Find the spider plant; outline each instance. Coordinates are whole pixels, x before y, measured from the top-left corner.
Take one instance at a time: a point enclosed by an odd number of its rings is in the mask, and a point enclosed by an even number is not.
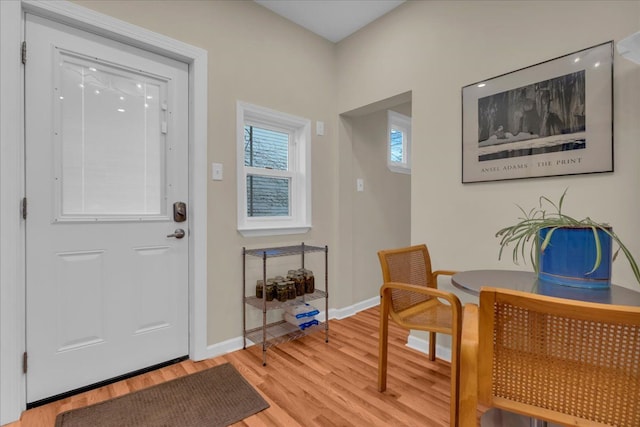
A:
[[[640,270],[632,254],[608,224],[594,221],[588,217],[579,220],[567,215],[562,212],[563,202],[567,192],[566,188],[557,204],[545,196],[540,196],[538,206],[526,211],[521,206],[517,205],[523,215],[516,224],[501,229],[496,233],[496,237],[500,238],[500,246],[499,259],[501,259],[504,248],[514,243],[512,257],[516,265],[520,257],[526,262],[527,245],[529,248],[529,257],[535,271],[539,271],[538,256],[549,244],[554,231],[562,227],[589,228],[593,231],[596,253],[592,270],[588,274],[593,273],[600,265],[602,261],[602,253],[600,239],[598,235],[598,230],[604,231],[618,246],[613,256],[614,261],[617,257],[618,253],[622,250],[629,262],[636,279],[640,284]],[[541,243],[538,238],[539,231],[545,228],[549,229],[544,239]]]

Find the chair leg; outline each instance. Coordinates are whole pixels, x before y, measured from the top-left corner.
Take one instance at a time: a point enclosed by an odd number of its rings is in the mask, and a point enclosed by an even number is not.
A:
[[[478,380],[477,376],[478,348],[478,306],[474,304],[466,304],[464,307],[463,318],[463,324],[461,332],[461,340],[459,354],[459,364],[460,366],[458,388],[459,400],[458,407],[458,422],[460,427],[476,427],[478,424],[477,409],[478,401]]]
[[[460,365],[459,361],[460,355],[460,339],[453,335],[452,338],[451,372],[451,390],[450,413],[450,425],[453,427],[458,427],[459,425],[460,390]]]
[[[436,333],[434,332],[430,332],[429,335],[429,352],[428,356],[430,361],[434,361],[436,357]]]
[[[388,306],[384,297],[382,296],[380,306],[380,317],[379,340],[379,350],[378,373],[378,389],[381,393],[386,390],[387,368],[388,320],[389,312]]]

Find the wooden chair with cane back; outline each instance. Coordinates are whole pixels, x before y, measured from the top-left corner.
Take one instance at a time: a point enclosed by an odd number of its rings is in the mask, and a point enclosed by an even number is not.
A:
[[[482,426],[487,420],[491,426],[513,413],[560,425],[581,426],[603,426],[640,427],[640,307],[614,305],[577,301],[503,289],[481,288],[479,310],[471,305],[465,306],[461,356],[460,422],[463,427],[477,426],[476,404],[480,403],[490,408],[482,417]],[[509,426],[516,425],[511,420]]]
[[[435,360],[436,352],[436,333],[452,335],[451,356],[451,405],[450,414],[451,426],[457,426],[458,385],[460,328],[462,323],[462,312],[460,300],[454,294],[437,289],[437,278],[441,275],[452,275],[456,272],[442,270],[432,271],[430,256],[425,244],[403,248],[384,250],[378,252],[384,282],[381,288],[378,379],[378,388],[381,392],[386,390],[388,323],[389,317],[403,328],[429,332],[429,360]]]

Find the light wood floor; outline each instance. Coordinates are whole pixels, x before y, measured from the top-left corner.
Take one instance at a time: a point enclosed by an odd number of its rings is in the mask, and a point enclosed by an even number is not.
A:
[[[346,319],[330,321],[329,343],[325,343],[323,333],[313,334],[296,341],[270,348],[267,353],[267,366],[263,368],[261,346],[254,346],[200,362],[186,361],[23,412],[20,421],[6,425],[12,427],[53,427],[57,413],[95,403],[217,365],[229,362],[260,392],[271,407],[240,422],[234,426],[423,426],[448,426],[449,408],[450,364],[438,359],[431,363],[424,354],[406,347],[407,332],[390,323],[387,391],[381,394],[377,390],[377,364],[379,312],[377,307],[366,310]]]

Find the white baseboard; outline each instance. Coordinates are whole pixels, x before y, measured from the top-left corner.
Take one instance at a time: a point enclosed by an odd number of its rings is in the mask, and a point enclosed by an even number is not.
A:
[[[204,358],[212,358],[232,352],[243,348],[243,340],[242,336],[234,338],[222,342],[207,346],[206,353]]]
[[[206,353],[203,358],[211,358],[223,355],[243,348],[243,337],[241,336],[207,346]],[[329,319],[343,319],[354,315],[358,312],[375,306],[379,305],[379,297],[375,297],[341,309],[329,309]],[[326,317],[326,312],[322,311],[315,317],[320,321],[325,321]],[[247,346],[253,345],[249,340]]]
[[[429,340],[416,337],[410,334],[407,343],[407,347],[411,348],[418,351],[428,354],[429,344]],[[436,344],[436,357],[446,361],[451,362],[451,348],[441,346]]]
[[[375,306],[379,305],[380,301],[380,297],[377,296],[372,298],[362,301],[350,306],[344,308],[338,309],[330,309],[330,319],[343,319],[354,315],[359,312]]]
[[[329,309],[329,319],[343,319],[354,315],[360,311],[379,305],[379,297],[375,297],[347,307],[339,309]],[[206,353],[205,358],[211,358],[226,354],[243,348],[243,338],[240,336],[208,346]],[[416,337],[410,334],[406,345],[410,348],[428,354],[429,342],[428,338],[426,339]],[[451,361],[451,349],[437,344],[436,347],[436,357],[449,362]],[[323,311],[317,315],[318,320],[325,321],[325,312]],[[249,341],[248,346],[254,345]]]

